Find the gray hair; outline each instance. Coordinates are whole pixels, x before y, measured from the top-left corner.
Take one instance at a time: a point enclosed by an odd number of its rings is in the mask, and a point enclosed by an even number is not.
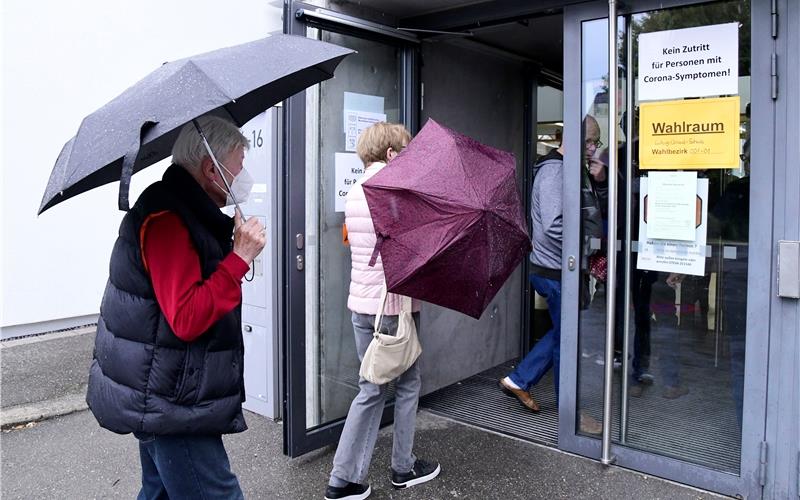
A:
[[[250,145],[248,140],[232,122],[216,116],[204,116],[196,118],[211,148],[218,160],[227,155],[241,145],[246,151]],[[172,149],[173,163],[188,169],[196,169],[208,154],[201,137],[194,124],[190,122],[183,127]]]

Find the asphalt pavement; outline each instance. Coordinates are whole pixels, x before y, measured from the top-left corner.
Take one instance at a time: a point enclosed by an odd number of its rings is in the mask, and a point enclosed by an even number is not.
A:
[[[700,499],[721,497],[618,467],[605,467],[594,461],[539,445],[474,428],[423,411],[419,413],[415,452],[420,457],[441,462],[443,473],[434,481],[405,490],[394,490],[390,483],[391,426],[381,430],[369,476],[376,499]],[[135,498],[140,484],[137,441],[130,435],[117,435],[99,427],[89,411],[79,408],[56,415],[43,415],[44,419],[7,425],[0,436],[0,496],[4,499],[34,499]],[[293,460],[282,454],[282,424],[246,411],[249,431],[224,437],[232,465],[247,498],[268,499],[322,499],[335,450],[330,446]],[[53,401],[70,397],[82,399],[93,337],[91,333],[46,337],[28,342],[8,341],[1,342],[3,420],[8,412],[34,406],[45,407]]]

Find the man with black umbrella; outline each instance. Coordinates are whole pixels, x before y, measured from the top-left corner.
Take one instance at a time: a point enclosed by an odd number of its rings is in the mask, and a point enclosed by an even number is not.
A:
[[[138,438],[142,471],[142,487],[138,498],[243,498],[238,480],[232,472],[220,435],[247,430],[241,406],[244,399],[243,348],[241,329],[241,280],[266,243],[265,231],[255,216],[245,222],[238,211],[233,219],[220,211],[221,207],[246,201],[253,181],[242,165],[249,143],[234,124],[216,117],[201,117],[196,123],[184,126],[172,150],[174,164],[167,169],[162,180],[148,187],[124,218],[111,256],[110,275],[102,303],[87,396],[88,405],[101,426],[118,433],[132,433]]]

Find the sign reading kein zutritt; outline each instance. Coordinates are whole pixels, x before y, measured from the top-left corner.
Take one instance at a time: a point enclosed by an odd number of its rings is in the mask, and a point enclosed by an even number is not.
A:
[[[640,101],[738,94],[738,23],[730,23],[641,34],[638,39],[639,59],[638,97]]]
[[[739,168],[739,96],[734,97],[697,99],[644,103],[640,104],[639,142],[640,160],[640,168],[677,170],[684,169]]]

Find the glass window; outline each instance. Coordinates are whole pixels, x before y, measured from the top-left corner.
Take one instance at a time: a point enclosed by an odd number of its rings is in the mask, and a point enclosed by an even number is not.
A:
[[[599,132],[585,128],[584,145],[591,150],[584,162],[586,184],[600,200],[606,226],[608,197],[604,195],[605,180],[595,179],[589,168],[594,157],[604,164],[609,146],[617,148],[619,169],[618,226],[618,248],[632,247],[630,272],[625,280],[625,252],[617,252],[615,380],[612,426],[614,440],[628,446],[733,473],[739,473],[744,371],[749,219],[750,14],[749,2],[727,1],[640,13],[629,17],[630,38],[621,19],[618,70],[620,78],[619,116],[608,119],[606,20],[583,23],[583,113],[596,119]],[[738,22],[738,96],[740,100],[739,166],[733,169],[693,169],[698,179],[698,194],[707,189],[707,231],[703,272],[695,273],[656,271],[640,268],[638,260],[640,218],[650,209],[644,196],[650,171],[639,167],[639,102],[636,92],[639,36],[646,33]],[[584,245],[583,301],[580,316],[579,413],[601,420],[607,278],[602,276],[602,259],[610,246],[608,234]],[[626,112],[625,79],[630,72],[633,79],[633,113]],[[618,144],[607,145],[609,123],[618,126]],[[627,337],[623,328],[626,312],[630,321]],[[631,224],[631,239],[626,240],[626,223]],[[626,336],[628,360],[622,355]],[[685,167],[676,164],[672,171],[685,171]],[[624,135],[630,125],[633,137]],[[625,304],[626,287],[631,301]],[[630,39],[631,59],[627,54]]]
[[[343,241],[344,212],[341,206],[338,211],[335,202],[345,194],[337,185],[335,160],[337,153],[356,154],[346,143],[345,108],[345,93],[358,94],[373,102],[382,101],[382,110],[388,122],[398,122],[401,96],[398,72],[401,50],[395,47],[332,32],[321,32],[320,38],[324,41],[354,49],[358,52],[349,56],[337,67],[336,77],[320,84],[315,92],[307,91],[307,118],[306,219],[307,266],[306,271],[306,423],[309,428],[344,417],[358,390],[358,373],[360,364],[356,354],[351,316],[347,306],[350,278],[350,251]]]

